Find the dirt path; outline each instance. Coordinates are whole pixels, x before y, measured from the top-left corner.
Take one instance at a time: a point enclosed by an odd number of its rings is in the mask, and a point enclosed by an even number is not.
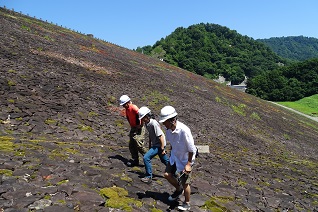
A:
[[[317,122],[318,122],[318,117],[308,116],[310,115],[305,114],[291,108],[281,105],[277,103],[273,102],[269,101],[274,104],[282,107],[292,111],[296,113],[304,116]]]

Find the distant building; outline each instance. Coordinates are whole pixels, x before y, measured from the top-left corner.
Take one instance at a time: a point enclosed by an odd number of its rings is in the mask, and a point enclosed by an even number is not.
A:
[[[244,81],[237,85],[230,85],[232,84],[228,85],[232,88],[245,92],[247,88],[246,87],[247,79],[246,75]]]
[[[238,90],[241,91],[245,92],[247,88],[246,89],[246,85],[230,85],[230,87]]]
[[[230,87],[244,92],[246,91],[246,86],[247,78],[246,75],[244,81],[237,85],[233,85],[232,86],[231,81],[226,81],[226,79],[222,76],[220,74],[219,78],[214,80],[216,82],[220,83],[225,84]]]
[[[87,34],[88,37],[94,38],[94,35],[92,34]]]

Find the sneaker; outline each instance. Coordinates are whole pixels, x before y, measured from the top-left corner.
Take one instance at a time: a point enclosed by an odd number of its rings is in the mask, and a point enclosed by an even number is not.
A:
[[[179,208],[177,209],[184,211],[190,210],[190,204],[185,202],[181,205],[177,207]]]
[[[152,182],[152,178],[150,177],[145,177],[141,178],[141,181],[145,183],[150,184]]]
[[[130,167],[137,166],[139,165],[139,161],[137,161],[131,160],[133,161],[129,161],[125,164],[128,164],[126,165]]]
[[[178,190],[180,191],[176,190],[172,195],[170,195],[168,199],[169,201],[173,201],[177,199],[183,192],[183,189]]]

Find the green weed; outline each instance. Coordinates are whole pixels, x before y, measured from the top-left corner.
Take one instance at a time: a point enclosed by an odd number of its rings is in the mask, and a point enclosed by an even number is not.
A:
[[[82,131],[86,131],[93,132],[94,131],[92,127],[85,125],[80,125],[78,128]]]
[[[124,125],[124,121],[122,120],[115,120],[115,125],[118,127],[123,127]]]
[[[210,199],[205,202],[205,204],[200,208],[206,209],[210,211],[216,212],[220,212],[229,211],[226,207],[221,204],[223,204],[234,200],[234,198],[232,197],[211,197]]]
[[[158,91],[152,91],[152,92],[148,94],[142,98],[143,101],[148,103],[149,107],[153,109],[158,110],[164,106],[165,105],[169,104],[170,100],[170,98],[164,95]]]
[[[222,101],[220,97],[215,97],[216,102],[221,103]]]
[[[1,143],[0,147],[0,151],[9,152],[10,152],[14,151],[15,147],[14,143],[11,141],[15,138],[7,136],[0,136],[0,143]]]
[[[98,113],[97,113],[93,111],[89,112],[88,116],[91,117],[98,116]]]
[[[8,79],[8,84],[11,88],[11,86],[16,86],[16,82],[9,80]]]
[[[45,124],[50,125],[54,125],[58,122],[55,120],[51,119],[47,119],[46,121],[45,119]]]
[[[12,176],[13,171],[12,170],[4,169],[0,169],[0,175],[11,176]]]
[[[60,185],[65,184],[69,182],[69,180],[65,179],[66,180],[62,180],[57,183],[57,185]]]
[[[240,179],[238,179],[238,182],[237,182],[239,186],[243,187],[248,184],[247,183],[247,182],[244,181]]]
[[[13,104],[14,102],[15,104],[15,100],[13,99],[8,99],[8,102]]]
[[[283,136],[286,140],[290,140],[290,136],[287,134],[283,134]]]
[[[252,118],[256,120],[261,120],[260,116],[255,112],[254,112],[249,116]]]
[[[108,96],[107,99],[107,105],[109,106],[113,105],[117,103],[117,98],[113,96]]]
[[[31,31],[30,27],[24,26],[23,24],[22,29],[23,29],[30,32]]]
[[[241,104],[237,106],[236,105],[232,105],[231,107],[234,112],[242,116],[246,116],[246,112],[245,111],[246,106],[245,104]]]
[[[155,208],[153,208],[149,211],[154,212],[162,212],[162,210]]]

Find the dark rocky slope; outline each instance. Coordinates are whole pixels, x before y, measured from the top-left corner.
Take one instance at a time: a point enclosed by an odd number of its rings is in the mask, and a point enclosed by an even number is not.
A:
[[[118,98],[123,94],[128,94],[138,106],[148,105],[156,115],[164,105],[172,105],[177,109],[180,119],[191,128],[197,145],[208,145],[211,153],[201,154],[196,163],[192,188],[192,211],[318,211],[318,188],[317,145],[318,123],[290,111],[247,94],[240,92],[130,50],[50,24],[5,10],[0,8],[0,83],[1,87],[0,92],[0,210],[5,211],[75,211],[113,211],[110,207],[117,207],[129,211],[164,211],[175,210],[176,203],[170,204],[167,200],[168,194],[174,190],[161,176],[164,169],[157,159],[152,160],[156,177],[151,185],[144,185],[139,179],[144,174],[144,167],[127,168],[124,163],[129,159],[128,142],[128,133],[129,127],[118,104]],[[108,198],[100,196],[101,190]]]

